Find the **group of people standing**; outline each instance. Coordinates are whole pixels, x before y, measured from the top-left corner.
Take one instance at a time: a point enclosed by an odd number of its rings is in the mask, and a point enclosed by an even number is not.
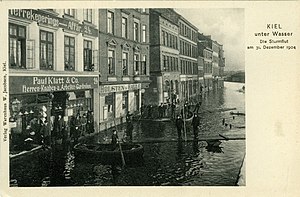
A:
[[[199,102],[197,102],[193,111],[193,113],[191,110],[191,105],[187,102],[186,101],[181,111],[181,115],[178,115],[175,121],[176,129],[177,127],[178,139],[181,140],[182,138],[182,133],[187,131],[185,131],[187,125],[185,124],[187,123],[186,120],[189,116],[190,118],[192,113],[192,122],[193,133],[194,139],[197,139],[198,137],[199,126],[200,124],[199,110],[202,103],[200,100]]]

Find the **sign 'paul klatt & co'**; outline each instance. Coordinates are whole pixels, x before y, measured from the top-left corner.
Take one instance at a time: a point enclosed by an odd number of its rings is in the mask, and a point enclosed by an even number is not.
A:
[[[48,14],[42,10],[26,9],[10,9],[9,11],[9,15],[12,16],[29,20],[34,21],[41,24],[48,25],[53,27],[62,28],[75,32],[79,33],[88,34],[93,36],[97,36],[98,34],[98,30],[93,27],[89,25],[84,24],[63,18],[58,17],[55,15]]]
[[[60,91],[85,90],[88,89],[93,89],[98,87],[98,77],[77,77],[69,76],[71,77],[61,76],[21,76],[23,77],[15,76],[10,76],[9,78],[11,90],[10,88],[10,94],[29,93],[49,92]]]

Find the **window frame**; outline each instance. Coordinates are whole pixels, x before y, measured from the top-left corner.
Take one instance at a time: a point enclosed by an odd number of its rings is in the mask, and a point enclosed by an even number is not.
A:
[[[111,49],[108,49],[108,53],[107,58],[108,62],[107,67],[108,65],[107,69],[108,67],[108,75],[115,75],[116,73],[115,74],[116,70],[116,65],[115,58],[116,58],[115,54],[115,50]],[[110,52],[112,52],[111,55],[112,53],[112,57],[110,57]]]
[[[84,71],[94,71],[93,53],[93,41],[84,39],[83,42],[83,53]]]
[[[64,38],[64,61],[65,65],[64,70],[67,71],[75,71],[75,55],[76,53],[75,49],[76,51],[75,37],[73,37],[65,35]],[[68,58],[69,62],[68,60],[69,63],[71,59],[72,61],[73,59],[74,65],[71,65],[71,68],[67,68],[66,61],[66,48],[68,48]],[[74,49],[74,54],[72,58],[71,50],[69,49]],[[74,45],[70,45],[72,39],[74,41]],[[66,44],[66,39],[68,39],[69,44]]]
[[[142,37],[142,42],[145,43],[147,42],[147,37],[146,32],[147,28],[145,24],[143,24],[142,27],[142,32],[141,39]]]
[[[114,34],[114,12],[108,11],[107,12],[107,33],[112,34]]]
[[[139,42],[139,22],[135,21],[134,20],[133,27],[133,40],[137,42]]]
[[[133,71],[134,75],[140,75],[140,67],[139,69],[140,65],[140,54],[138,53],[134,53],[133,58],[134,56],[133,61],[134,59],[134,64],[133,68],[134,72]],[[136,58],[137,56],[137,60]]]
[[[76,13],[75,9],[64,9],[64,15],[66,15],[70,17],[75,18]]]
[[[128,37],[128,18],[124,17],[122,17],[121,22],[121,35],[122,37],[127,39]],[[125,20],[125,24],[124,22]]]
[[[11,68],[15,68],[26,69],[26,47],[27,31],[26,26],[19,25],[11,23],[9,23],[9,30],[8,34],[9,40],[9,67]],[[12,53],[17,56],[12,58],[14,58],[15,65],[13,67],[11,64],[11,51],[15,51],[14,50],[16,51]],[[11,34],[11,27],[15,27],[16,29],[16,33],[15,35]],[[20,36],[19,33],[19,32],[22,27],[24,30],[24,36]],[[11,41],[12,41],[15,40],[15,47],[14,49],[11,45]],[[19,58],[19,63],[18,61]]]
[[[128,52],[124,52],[123,50],[122,55],[122,75],[124,76],[128,76],[129,75],[128,70],[129,72],[128,65],[128,61],[129,53]],[[125,63],[126,63],[125,67],[126,66],[124,70],[124,62]],[[125,56],[127,58],[124,58],[124,54]]]
[[[84,21],[91,23],[93,22],[93,10],[91,9],[84,9]]]
[[[52,32],[47,31],[43,30],[40,30],[40,54],[39,52],[40,58],[39,57],[40,63],[40,69],[43,70],[53,70],[54,68],[54,33]],[[46,66],[42,66],[42,44],[45,44],[46,46],[46,60],[47,64]],[[49,65],[49,45],[52,45],[52,57],[51,55],[52,61],[52,65]],[[42,33],[46,33],[46,40],[42,40]],[[49,36],[50,34],[52,37],[52,42],[51,42],[48,40]]]

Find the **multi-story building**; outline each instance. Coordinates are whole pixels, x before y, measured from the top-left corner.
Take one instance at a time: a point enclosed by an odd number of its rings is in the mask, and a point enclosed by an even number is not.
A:
[[[150,39],[150,65],[151,81],[150,87],[146,93],[147,95],[147,102],[153,104],[157,104],[171,102],[175,103],[178,97],[179,93],[180,70],[179,63],[179,28],[176,22],[176,16],[178,19],[178,14],[172,9],[150,9],[150,26],[151,30]]]
[[[224,88],[224,75],[225,59],[223,46],[222,44],[219,50],[219,72],[218,87],[222,88],[223,86]]]
[[[198,38],[198,28],[196,27],[187,20],[184,17],[180,16],[178,21],[179,29],[179,38],[180,60],[181,73],[180,77],[181,91],[180,100],[189,100],[189,98],[194,97],[198,94],[199,87],[198,78],[198,66],[197,62],[198,52],[197,46]]]
[[[200,33],[198,33],[198,44],[199,54],[199,58],[203,57],[203,62],[204,60],[203,67],[203,72],[204,84],[204,88],[209,91],[213,86],[213,69],[212,65],[213,61],[213,56],[212,43],[211,36],[207,36]]]
[[[217,88],[221,88],[224,86],[223,74],[225,65],[225,61],[224,54],[223,45],[222,45],[216,41],[213,41],[212,43],[213,57],[213,61],[212,65],[213,69],[213,87],[217,89]]]
[[[101,128],[109,127],[122,122],[127,113],[127,112],[134,113],[139,111],[144,98],[144,92],[149,86],[150,81],[149,78],[149,9],[99,9],[99,38],[100,60],[100,72],[99,103],[98,107],[100,112],[100,123]]]
[[[81,117],[89,116],[90,120],[95,123],[93,126],[97,130],[99,111],[97,107],[98,101],[98,20],[97,10],[92,9],[10,9],[8,18],[9,26],[9,49],[8,53],[9,57],[9,62],[10,114],[12,141],[13,145],[16,138],[29,131],[39,132],[37,129],[37,123],[48,121],[48,127],[52,131],[57,122],[59,114],[63,119],[66,126],[66,132],[70,131],[70,119],[77,114]]]

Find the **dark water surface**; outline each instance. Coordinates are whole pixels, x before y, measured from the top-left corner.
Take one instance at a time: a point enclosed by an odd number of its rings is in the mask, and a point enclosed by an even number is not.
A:
[[[144,161],[138,165],[132,166],[127,165],[123,168],[116,166],[102,165],[97,162],[77,161],[71,148],[69,147],[58,147],[54,150],[50,150],[40,151],[27,157],[21,158],[10,163],[10,180],[17,180],[19,186],[71,186],[132,185],[155,186],[159,185],[210,186],[215,186],[219,185],[228,186],[235,185],[245,152],[245,140],[222,140],[220,145],[215,147],[208,146],[206,141],[193,141],[171,141],[177,138],[177,132],[173,122],[147,122],[141,121],[135,123],[134,137],[134,141],[160,140],[165,142],[151,143],[141,143],[144,147]],[[237,128],[245,125],[245,116],[234,116],[230,115],[229,111],[225,112],[215,111],[201,114],[200,136],[214,136],[221,134],[228,136],[238,136],[245,135],[245,129]],[[214,92],[212,91],[203,98],[203,104],[201,108],[203,111],[211,109],[237,107],[236,111],[245,112],[245,95],[237,90],[241,88],[244,84],[230,83],[225,83],[225,89]],[[89,141],[100,141],[106,138],[102,133],[87,140]],[[191,125],[187,122],[187,138],[191,140],[192,134]],[[226,128],[221,124],[224,117],[227,123],[233,125],[233,129]]]

